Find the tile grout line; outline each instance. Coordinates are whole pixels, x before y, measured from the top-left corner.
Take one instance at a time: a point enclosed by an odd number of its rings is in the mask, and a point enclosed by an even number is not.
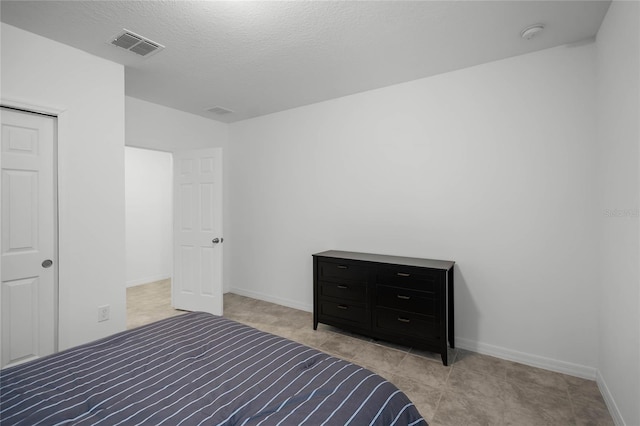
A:
[[[574,424],[577,424],[577,419],[576,408],[573,399],[569,390],[569,385],[567,382],[567,387],[566,391],[569,401],[574,421]]]
[[[440,404],[443,398],[444,393],[446,392],[449,381],[450,376],[454,368],[454,362],[451,362],[451,365],[450,365],[448,374],[442,389],[440,393],[439,392],[439,397],[434,409],[433,416],[434,417],[431,419],[431,423],[434,420],[440,407]]]

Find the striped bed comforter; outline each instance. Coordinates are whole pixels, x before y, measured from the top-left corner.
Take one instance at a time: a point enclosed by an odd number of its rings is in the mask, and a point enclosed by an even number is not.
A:
[[[427,425],[408,398],[393,385],[371,371],[294,342],[218,316],[197,312],[171,318],[64,351],[29,363],[0,371],[0,425],[7,425],[196,425],[370,425]]]

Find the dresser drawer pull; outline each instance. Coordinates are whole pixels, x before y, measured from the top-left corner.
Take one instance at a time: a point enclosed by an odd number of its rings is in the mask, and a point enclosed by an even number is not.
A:
[[[337,285],[337,288],[342,289],[348,289],[348,286],[344,285]]]
[[[345,310],[349,309],[348,308],[348,306],[344,305],[337,305],[337,308]]]
[[[344,265],[337,265],[337,268],[340,269],[348,269],[348,266]]]
[[[398,271],[397,276],[406,277],[408,277],[412,274],[399,272]]]
[[[397,320],[404,323],[410,323],[410,319],[399,317],[398,316]]]
[[[399,299],[406,300],[410,300],[411,297],[409,296],[402,295],[398,294],[397,297]]]

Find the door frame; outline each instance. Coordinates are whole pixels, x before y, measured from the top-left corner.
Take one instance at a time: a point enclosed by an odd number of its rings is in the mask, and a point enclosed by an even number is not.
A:
[[[48,105],[35,104],[26,100],[4,97],[0,97],[0,106],[28,113],[44,115],[55,118],[54,129],[53,164],[53,183],[54,187],[53,194],[54,198],[53,203],[54,219],[53,217],[54,230],[54,253],[53,258],[55,270],[53,275],[54,281],[54,334],[53,338],[54,344],[54,353],[59,352],[59,340],[60,332],[59,328],[60,284],[59,280],[60,270],[60,252],[59,247],[60,243],[59,220],[59,192],[58,169],[58,155],[60,142],[66,136],[67,122],[66,108],[57,107]],[[2,329],[1,316],[0,317],[0,330]],[[0,188],[2,182],[0,177]],[[0,210],[0,221],[2,219]]]

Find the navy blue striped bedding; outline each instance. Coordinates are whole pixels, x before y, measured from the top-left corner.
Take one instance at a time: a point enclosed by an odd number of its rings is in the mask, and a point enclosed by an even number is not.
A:
[[[0,425],[7,425],[217,425],[427,425],[410,400],[391,383],[368,370],[297,343],[218,316],[197,312],[167,319],[68,350],[25,364],[0,371]]]

